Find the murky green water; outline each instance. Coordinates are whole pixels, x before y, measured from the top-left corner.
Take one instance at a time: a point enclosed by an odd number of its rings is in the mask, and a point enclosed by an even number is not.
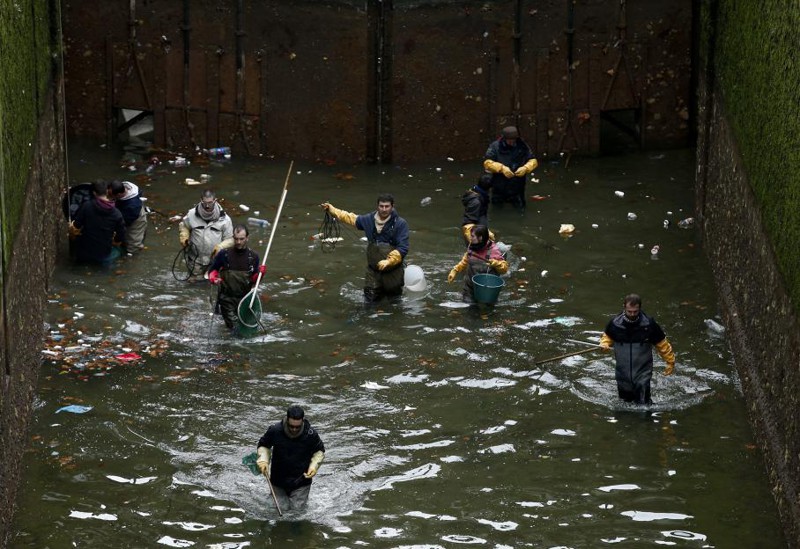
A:
[[[542,164],[527,194],[546,197],[532,202],[523,217],[509,208],[490,211],[492,225],[511,248],[512,270],[497,306],[490,310],[460,307],[460,285],[447,285],[446,274],[461,256],[459,196],[478,176],[479,164],[354,168],[296,164],[270,256],[264,289],[265,333],[249,340],[229,339],[220,319],[210,317],[209,286],[176,281],[169,270],[178,248],[176,226],[165,217],[184,212],[198,200],[200,188],[181,184],[205,172],[237,221],[252,215],[273,220],[288,163],[234,159],[227,164],[156,170],[144,190],[155,210],[144,253],[105,272],[64,265],[52,282],[46,350],[13,547],[416,547],[597,547],[602,546],[785,547],[761,457],[755,446],[725,337],[704,323],[716,317],[715,292],[696,231],[676,228],[692,211],[692,151]],[[372,210],[378,191],[395,192],[398,210],[412,228],[409,262],[424,268],[429,292],[366,311],[361,305],[361,279],[365,261],[360,233],[343,229],[344,241],[327,254],[310,237],[320,229],[322,200],[359,213]],[[583,348],[570,340],[594,339],[631,290],[643,294],[644,308],[663,325],[677,353],[676,376],[655,376],[653,415],[618,403],[611,357],[592,353],[537,365],[536,361]],[[278,520],[265,484],[240,464],[264,431],[292,403],[301,403],[326,442],[327,456],[312,489],[308,514]],[[70,163],[73,179],[136,176],[119,166],[121,153],[72,145]],[[263,253],[270,229],[253,229],[251,245]],[[56,412],[68,403],[94,407],[87,413]],[[557,234],[562,222],[576,225],[571,239]],[[112,358],[130,350],[143,358],[127,363]]]

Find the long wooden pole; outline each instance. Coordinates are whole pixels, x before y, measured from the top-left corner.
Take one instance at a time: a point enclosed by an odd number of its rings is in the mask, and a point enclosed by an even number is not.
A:
[[[288,185],[293,166],[293,161],[291,161],[289,167],[275,219],[273,223],[268,242],[261,264],[265,266],[270,250],[277,228],[278,221],[288,192]],[[252,293],[249,306],[252,311],[252,306],[256,296],[258,287],[262,278],[262,274],[259,272],[256,282],[251,292]]]
[[[280,507],[272,484],[268,474],[264,473],[264,476],[267,481],[270,491],[272,497],[277,511],[280,517],[282,516],[282,512]]]
[[[550,358],[534,362],[535,365],[543,364],[544,363],[561,359],[582,354],[588,353],[594,351],[602,350],[603,348],[598,345],[590,348],[564,354]]]

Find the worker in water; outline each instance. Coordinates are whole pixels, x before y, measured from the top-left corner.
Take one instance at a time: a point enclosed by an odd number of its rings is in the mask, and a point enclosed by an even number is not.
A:
[[[462,196],[462,203],[464,207],[464,211],[462,221],[462,234],[467,245],[469,245],[473,227],[477,225],[489,226],[488,221],[488,210],[491,198],[490,193],[492,185],[492,175],[488,173],[484,173],[479,178],[477,184],[466,191]],[[490,230],[490,239],[495,240],[494,236]]]
[[[197,275],[205,273],[213,255],[221,249],[233,246],[233,225],[231,219],[221,207],[213,190],[207,189],[201,194],[201,200],[197,205],[187,212],[179,226],[179,239],[181,246],[188,249],[187,254],[191,254],[187,263],[194,266],[190,275]]]
[[[367,259],[364,287],[364,298],[367,303],[373,303],[384,297],[399,296],[402,292],[404,281],[404,272],[403,261],[409,249],[409,230],[407,222],[398,215],[394,207],[394,197],[390,194],[380,194],[377,199],[377,209],[372,212],[360,215],[341,210],[326,202],[320,205],[324,210],[340,221],[364,231],[368,242],[366,251]]]
[[[526,204],[525,188],[527,177],[538,165],[538,161],[534,157],[533,153],[528,145],[520,138],[518,129],[514,125],[503,128],[500,137],[491,143],[486,151],[483,165],[486,170],[493,174],[492,185],[492,204],[499,204],[509,202],[519,209],[524,211]]]
[[[614,351],[616,362],[616,378],[619,396],[622,400],[642,405],[652,404],[650,386],[653,370],[653,346],[666,363],[664,375],[669,376],[674,372],[675,356],[671,345],[662,329],[655,320],[642,311],[642,300],[638,294],[630,294],[624,297],[622,312],[610,319],[601,337],[600,346],[605,349]]]
[[[125,226],[122,214],[115,206],[114,201],[108,198],[108,182],[103,180],[97,180],[92,185],[93,198],[82,203],[69,225],[69,234],[73,241],[72,249],[78,262],[108,266],[122,255],[122,246],[125,240]]]
[[[232,330],[235,335],[239,333],[239,324],[238,309],[239,303],[250,291],[257,280],[259,274],[263,275],[266,271],[266,265],[260,265],[258,254],[247,246],[249,234],[248,228],[243,225],[237,225],[233,232],[234,247],[220,250],[214,257],[208,270],[209,274],[208,279],[211,283],[220,286],[218,301],[220,312],[228,329]]]
[[[453,283],[460,272],[466,269],[462,294],[462,298],[465,302],[475,303],[473,276],[480,273],[487,273],[497,275],[505,274],[510,266],[497,246],[490,238],[488,228],[483,225],[474,225],[470,235],[470,243],[467,251],[463,256],[459,263],[454,266],[448,275],[448,282]]]
[[[257,465],[262,474],[268,477],[273,486],[276,498],[284,509],[304,510],[306,506],[313,478],[317,473],[324,458],[325,450],[324,444],[318,433],[304,417],[304,408],[295,405],[288,408],[286,417],[279,422],[271,425],[260,439],[257,446]]]

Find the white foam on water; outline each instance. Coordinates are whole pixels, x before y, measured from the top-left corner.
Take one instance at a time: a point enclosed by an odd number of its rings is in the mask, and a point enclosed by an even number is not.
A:
[[[374,535],[379,538],[390,538],[397,537],[401,535],[403,531],[402,529],[393,528],[389,527],[385,527],[374,530]]]
[[[214,528],[214,525],[209,525],[193,522],[175,522],[165,521],[161,523],[168,526],[178,526],[184,530],[191,531],[203,531],[208,530]]]
[[[446,535],[441,538],[444,541],[448,541],[452,543],[465,544],[485,544],[488,542],[484,539],[472,536],[462,535]]]
[[[478,453],[488,453],[495,454],[508,453],[512,453],[517,452],[512,444],[502,444],[500,445],[494,446],[484,449],[478,450]]]
[[[376,382],[372,382],[370,381],[364,383],[360,386],[367,389],[374,390],[389,389],[389,386],[381,385]]]
[[[674,530],[672,531],[663,531],[660,533],[666,537],[672,537],[684,540],[689,540],[706,541],[707,536],[702,534],[684,530]]]
[[[412,374],[400,374],[390,377],[385,380],[388,383],[393,383],[397,384],[402,383],[419,383],[429,378],[429,374],[410,375]]]
[[[576,432],[572,430],[568,429],[554,429],[551,433],[551,434],[559,436],[576,436]]]
[[[440,457],[440,461],[447,463],[461,462],[465,461],[463,457],[459,456],[453,456],[455,455],[451,456],[445,456],[441,458]]]
[[[459,386],[473,388],[478,388],[489,389],[509,387],[517,384],[517,381],[500,378],[491,378],[485,380],[467,379],[457,383]]]
[[[428,443],[422,443],[410,445],[400,446],[392,446],[393,449],[398,450],[416,450],[432,448],[437,448],[446,447],[452,445],[456,441],[450,440],[444,440]]]
[[[435,478],[441,470],[441,466],[437,464],[426,464],[399,475],[395,475],[385,479],[381,485],[374,489],[375,491],[393,488],[393,484],[399,482],[406,482],[430,478]]]
[[[94,514],[94,513],[72,510],[69,516],[70,518],[89,519],[94,519],[106,521],[115,521],[119,519],[116,515],[105,513]]]
[[[477,519],[478,523],[490,526],[494,529],[500,531],[513,531],[518,527],[518,523],[511,521],[498,522],[492,521],[485,519]]]
[[[397,433],[402,437],[409,437],[418,436],[431,433],[432,431],[429,429],[420,429],[418,430],[402,430]]]
[[[157,543],[168,546],[173,547],[177,547],[181,548],[185,547],[189,547],[195,544],[194,542],[188,540],[184,540],[173,538],[170,536],[164,536],[158,540],[157,539]]]
[[[140,484],[147,484],[158,477],[143,477],[134,479],[130,479],[113,475],[106,475],[106,479],[107,478],[115,482],[121,483]]]
[[[597,489],[604,492],[619,491],[626,491],[639,490],[641,489],[638,485],[634,484],[621,484],[617,485],[612,485],[600,487]]]
[[[536,507],[537,508],[542,508],[546,505],[540,502],[533,502],[521,501],[519,502],[514,502],[518,505],[528,508]]]
[[[692,518],[694,516],[677,513],[661,513],[641,511],[632,510],[620,513],[621,515],[629,517],[634,521],[639,522],[648,522],[660,520],[684,520]]]

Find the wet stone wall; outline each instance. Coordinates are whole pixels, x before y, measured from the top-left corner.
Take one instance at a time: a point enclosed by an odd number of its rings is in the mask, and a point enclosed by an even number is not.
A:
[[[24,451],[27,445],[27,436],[41,362],[41,349],[43,333],[43,310],[47,296],[48,281],[58,254],[65,245],[64,227],[60,211],[60,201],[65,173],[63,131],[63,116],[55,101],[48,101],[52,108],[41,117],[35,148],[32,152],[28,183],[21,220],[3,276],[2,344],[0,348],[0,362],[3,366],[0,426],[0,547],[5,547],[11,535],[10,529],[23,468]]]
[[[750,419],[764,455],[772,488],[790,547],[800,547],[800,417],[800,327],[770,243],[763,229],[760,210],[744,171],[736,140],[726,119],[720,91],[714,89],[711,101],[706,95],[700,102],[701,137],[698,144],[698,216],[701,221],[705,247],[714,275],[736,365],[748,402]],[[709,93],[701,86],[702,95]]]

